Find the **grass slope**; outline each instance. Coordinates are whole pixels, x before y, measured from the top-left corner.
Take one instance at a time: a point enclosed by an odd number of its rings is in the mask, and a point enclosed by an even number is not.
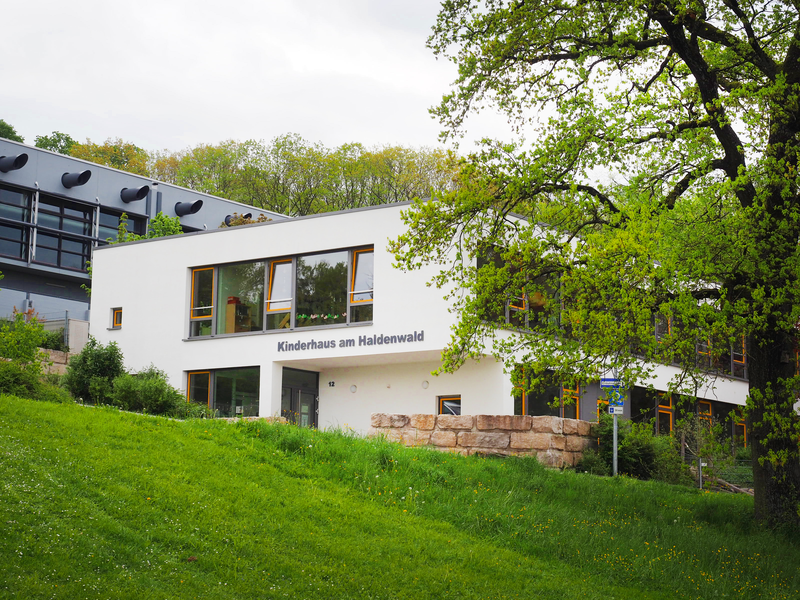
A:
[[[468,458],[355,438],[342,432],[321,432],[263,423],[181,422],[71,405],[56,405],[0,396],[0,598],[624,598],[800,598],[800,546],[787,536],[755,532],[750,521],[753,500],[622,479],[601,479],[579,474],[547,471],[533,461]]]

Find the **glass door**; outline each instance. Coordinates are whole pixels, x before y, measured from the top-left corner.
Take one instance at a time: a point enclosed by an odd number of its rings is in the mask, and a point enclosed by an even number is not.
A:
[[[291,422],[303,427],[317,427],[318,397],[318,373],[293,369],[283,368],[281,415]]]

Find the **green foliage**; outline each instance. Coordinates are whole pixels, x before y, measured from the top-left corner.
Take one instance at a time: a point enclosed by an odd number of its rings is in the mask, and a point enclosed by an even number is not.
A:
[[[67,134],[55,131],[50,135],[40,135],[35,137],[35,146],[44,149],[59,153],[65,155],[70,155],[71,148],[78,142]]]
[[[149,156],[147,151],[121,139],[107,139],[103,144],[97,144],[88,140],[84,143],[74,143],[70,146],[69,155],[74,157],[136,174],[147,176],[149,171],[148,164]]]
[[[127,227],[127,216],[124,212],[120,217],[117,239],[109,242],[113,244],[122,243],[147,239],[151,239],[182,234],[183,230],[181,226],[179,217],[169,217],[160,211],[154,218],[149,221],[147,235],[139,235],[128,232]]]
[[[146,412],[151,414],[172,415],[182,411],[182,405],[187,404],[185,396],[169,384],[168,379],[165,373],[152,365],[136,374],[124,374],[114,379],[111,397],[111,403],[124,410]]]
[[[15,312],[12,321],[3,320],[0,326],[0,356],[9,359],[21,369],[28,371],[35,377],[40,376],[42,369],[42,362],[46,356],[39,350],[45,338],[45,333],[42,325],[38,320],[36,316],[30,313],[21,313]]]
[[[617,461],[619,473],[644,480],[651,479],[667,483],[691,485],[692,481],[687,467],[681,459],[674,436],[655,436],[653,423],[633,423],[628,420],[618,420],[618,454]],[[613,463],[613,416],[602,413],[596,429],[599,440],[599,451],[596,457],[589,453],[588,458],[590,466],[599,459],[605,464],[608,473],[612,473]],[[575,470],[589,470],[584,467],[578,466]]]
[[[31,399],[36,398],[39,388],[39,378],[37,373],[25,368],[21,364],[12,361],[0,360],[0,393],[8,394]]]
[[[577,472],[588,473],[593,475],[606,476],[611,475],[611,469],[601,454],[596,450],[590,448],[584,451],[582,458],[579,463],[575,465],[575,469]]]
[[[273,220],[262,213],[255,219],[234,212],[231,216],[231,218],[227,224],[224,220],[221,224],[220,222],[219,228],[224,228],[259,223],[269,222]]]
[[[24,138],[17,133],[14,127],[1,118],[0,121],[0,138],[4,138],[22,143],[24,143]]]
[[[650,599],[685,598],[796,598],[800,593],[800,548],[790,535],[758,531],[753,525],[751,496],[713,493],[626,478],[599,478],[577,473],[548,470],[531,459],[492,460],[407,448],[378,439],[361,439],[348,430],[325,432],[262,422],[181,421],[71,405],[62,406],[1,397],[0,432],[8,460],[0,461],[0,478],[4,483],[4,516],[0,524],[0,576],[6,596],[17,598],[139,597],[197,598],[443,598]]]
[[[38,386],[32,399],[45,402],[57,403],[61,404],[68,403],[75,403],[74,399],[68,391],[59,385],[46,382],[48,381],[40,381]]]
[[[43,338],[40,347],[44,349],[57,350],[57,351],[68,352],[69,348],[64,341],[64,328],[50,331],[43,331]]]
[[[413,204],[405,217],[410,230],[395,242],[397,264],[410,270],[429,264],[445,265],[433,282],[449,290],[459,320],[444,356],[444,371],[457,369],[466,359],[490,352],[506,361],[509,372],[519,363],[530,373],[556,372],[560,379],[593,382],[612,369],[628,388],[651,377],[657,364],[681,364],[668,389],[688,396],[730,371],[731,346],[745,351],[750,389],[747,410],[749,440],[754,452],[756,515],[765,522],[800,524],[800,419],[794,407],[800,378],[790,357],[800,344],[800,187],[800,65],[795,55],[800,39],[800,8],[792,3],[682,2],[485,2],[453,0],[443,4],[428,44],[435,54],[459,66],[454,88],[433,111],[445,129],[444,138],[462,135],[471,113],[488,106],[499,109],[511,124],[510,141],[486,140],[461,165],[457,190],[437,202]],[[536,301],[515,318],[535,322],[534,334],[497,335],[498,320],[486,319],[486,308],[502,307],[524,290]],[[492,247],[503,249],[503,265],[476,269],[476,259]],[[657,322],[672,323],[657,342],[653,331]]]
[[[92,404],[105,404],[110,401],[113,388],[112,381],[124,373],[124,366],[122,353],[116,343],[112,342],[104,346],[91,336],[89,341],[80,353],[71,357],[63,381],[64,387],[77,399],[82,402]]]

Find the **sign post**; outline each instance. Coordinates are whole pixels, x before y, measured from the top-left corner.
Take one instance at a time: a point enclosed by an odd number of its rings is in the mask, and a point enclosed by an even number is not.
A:
[[[600,384],[601,389],[608,389],[609,414],[613,415],[613,475],[616,476],[618,472],[618,423],[617,416],[623,414],[624,402],[619,380],[615,378],[602,378]]]

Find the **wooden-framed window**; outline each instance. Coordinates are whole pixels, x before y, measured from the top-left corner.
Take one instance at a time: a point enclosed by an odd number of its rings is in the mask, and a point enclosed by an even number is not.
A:
[[[349,292],[349,306],[350,322],[365,322],[372,321],[373,317],[374,285],[374,252],[373,248],[353,250],[350,287]]]
[[[192,269],[192,276],[190,319],[190,336],[197,336],[210,335],[212,331],[214,305],[213,301],[214,295],[214,267]]]
[[[698,401],[698,417],[705,422],[710,426],[712,423],[713,414],[711,401]]]
[[[112,322],[111,329],[121,329],[122,325],[122,307],[112,308]]]
[[[658,397],[656,433],[659,434],[663,434],[667,435],[671,433],[673,429],[673,419],[674,411],[672,398],[671,394],[663,392],[659,392]]]
[[[458,395],[446,395],[438,397],[437,402],[438,407],[437,410],[438,414],[443,415],[461,415],[461,394]]]
[[[562,384],[561,405],[561,415],[563,418],[580,419],[580,409],[581,387],[579,384],[573,386],[569,386],[566,384]]]
[[[288,329],[291,324],[291,315],[293,304],[292,281],[293,259],[270,260],[268,274],[266,308],[267,322],[267,330],[278,329]]]
[[[238,367],[236,368],[196,371],[187,372],[187,400],[205,406],[214,411],[214,415],[220,417],[259,416],[260,367]]]

